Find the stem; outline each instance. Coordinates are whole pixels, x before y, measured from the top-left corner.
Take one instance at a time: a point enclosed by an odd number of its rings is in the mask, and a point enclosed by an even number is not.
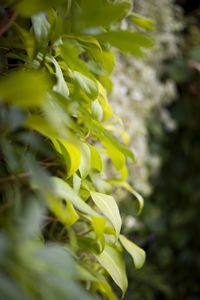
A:
[[[30,177],[30,174],[28,173],[24,173],[20,174],[15,176],[16,175],[7,176],[9,177],[0,178],[0,183],[5,183],[10,181],[14,181],[16,180]]]
[[[13,14],[11,16],[9,21],[5,24],[4,25],[6,18],[7,20],[7,16],[6,16],[3,18],[1,23],[0,24],[0,36],[1,36],[9,29],[16,19],[18,15],[18,13],[17,12],[13,12]]]

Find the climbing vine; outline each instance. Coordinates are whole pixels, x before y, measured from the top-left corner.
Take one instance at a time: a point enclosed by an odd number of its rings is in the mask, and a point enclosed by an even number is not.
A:
[[[110,285],[109,276],[118,285],[124,295],[128,285],[123,255],[124,248],[131,255],[136,268],[142,267],[145,259],[145,252],[121,233],[121,217],[117,203],[112,193],[115,185],[119,185],[133,194],[138,201],[138,214],[143,208],[143,199],[126,181],[128,174],[126,166],[128,160],[135,162],[134,154],[122,139],[127,136],[123,130],[123,123],[112,111],[107,98],[111,87],[110,75],[114,66],[114,55],[112,47],[137,56],[143,56],[143,48],[152,47],[152,40],[144,34],[131,30],[121,30],[117,24],[124,18],[128,18],[144,28],[150,24],[148,20],[132,13],[132,1],[84,0],[28,1],[0,0],[1,21],[0,26],[0,54],[1,58],[0,71],[0,142],[1,152],[0,181],[1,185],[0,214],[0,263],[1,267],[0,280],[1,296],[6,299],[90,299],[92,294],[100,294],[107,299],[117,299]],[[117,178],[109,178],[106,173],[111,161],[118,173]],[[116,123],[120,123],[121,129],[116,127]],[[122,134],[121,140],[116,134]]]

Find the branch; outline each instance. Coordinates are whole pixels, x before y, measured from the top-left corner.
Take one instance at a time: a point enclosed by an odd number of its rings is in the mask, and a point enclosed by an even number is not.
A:
[[[16,175],[12,175],[7,177],[1,178],[0,179],[0,183],[3,183],[15,181],[19,179],[29,178],[30,176],[30,174],[28,173],[21,173],[23,174]]]
[[[11,16],[9,21],[5,24],[5,22],[7,19],[7,15],[5,15],[0,24],[0,36],[1,36],[9,29],[16,19],[18,15],[18,13],[17,12],[13,12],[13,14]]]

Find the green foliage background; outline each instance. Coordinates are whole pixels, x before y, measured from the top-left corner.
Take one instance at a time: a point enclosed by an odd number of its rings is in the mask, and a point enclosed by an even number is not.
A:
[[[152,192],[145,202],[145,206],[140,221],[129,227],[129,236],[135,239],[145,248],[147,255],[147,260],[143,270],[130,270],[128,276],[130,284],[126,299],[199,299],[200,294],[199,283],[199,241],[198,237],[200,232],[198,217],[199,207],[199,155],[200,151],[199,138],[199,67],[200,55],[199,8],[190,12],[185,11],[182,19],[183,29],[181,33],[181,47],[176,55],[162,63],[162,83],[170,78],[176,85],[178,91],[174,102],[162,104],[175,123],[174,129],[170,129],[162,119],[160,112],[160,106],[155,105],[148,117],[147,127],[148,131],[148,150],[152,155],[160,158],[161,166],[155,171],[150,168]],[[121,210],[131,215],[130,202],[121,201]],[[190,0],[186,7],[190,7]]]

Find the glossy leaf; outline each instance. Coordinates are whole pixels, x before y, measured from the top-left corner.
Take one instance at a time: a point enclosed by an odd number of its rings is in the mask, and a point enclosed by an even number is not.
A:
[[[96,82],[87,77],[76,71],[74,71],[73,74],[73,78],[78,85],[81,90],[86,93],[86,95],[92,99],[92,100],[97,98],[98,94],[98,90]]]
[[[103,111],[102,107],[99,102],[97,98],[96,100],[92,102],[92,116],[95,120],[100,121],[103,119]]]
[[[69,185],[65,181],[60,178],[56,177],[52,177],[52,179],[51,180],[54,187],[54,192],[56,197],[70,201],[76,208],[87,215],[98,215],[88,204],[83,201]]]
[[[92,222],[94,230],[96,236],[96,240],[99,241],[101,246],[100,249],[101,253],[104,249],[105,245],[105,240],[104,231],[106,223],[106,221],[103,217],[93,216],[92,218]]]
[[[91,196],[93,200],[97,206],[101,211],[109,220],[113,226],[116,232],[116,233],[117,238],[119,234],[121,229],[121,219],[118,207],[115,200],[112,196],[96,192],[90,192]]]
[[[91,166],[91,153],[89,148],[87,144],[86,143],[82,143],[80,146],[81,156],[81,160],[79,168],[81,175],[82,178],[85,178],[89,173]]]
[[[32,19],[33,30],[35,34],[36,38],[39,42],[47,42],[50,28],[50,25],[45,15],[43,14],[38,14],[33,16],[32,15],[31,21]]]
[[[103,141],[104,146],[106,147],[108,156],[110,157],[113,163],[113,164],[117,170],[121,170],[125,164],[125,157],[119,150],[106,140],[107,141]]]
[[[139,207],[139,209],[137,215],[141,215],[140,214],[142,211],[144,204],[144,200],[142,196],[137,192],[126,182],[119,180],[115,179],[113,180],[109,180],[107,181],[114,184],[118,184],[127,190],[135,196],[138,201]]]
[[[72,205],[69,201],[66,202],[66,206],[65,207],[61,200],[57,200],[55,197],[51,196],[50,198],[49,196],[49,205],[51,210],[60,221],[67,227],[71,226],[72,225],[77,221],[79,217]]]
[[[98,149],[93,146],[88,144],[91,154],[91,168],[96,170],[100,172],[102,171],[102,159],[100,154],[98,150]]]
[[[57,82],[55,86],[54,84],[53,90],[54,90],[62,94],[63,96],[68,97],[69,95],[69,89],[66,83],[61,69],[57,61],[52,57],[52,62],[53,62],[55,67],[56,73]]]
[[[145,256],[146,258],[145,251],[129,240],[123,235],[120,234],[119,238],[122,244],[127,251],[132,257],[136,268],[138,269],[142,267],[145,261]]]
[[[115,282],[121,289],[124,295],[125,292],[127,288],[128,283],[126,274],[124,261],[123,254],[122,252],[118,250],[118,248],[110,244],[106,244],[104,250],[100,255],[96,255],[97,258],[99,262],[106,270],[110,275]]]
[[[59,46],[59,52],[61,56],[73,72],[74,71],[78,71],[79,73],[88,74],[89,74],[89,72],[87,66],[78,56],[79,56],[79,52],[76,47],[66,43],[65,43]]]

